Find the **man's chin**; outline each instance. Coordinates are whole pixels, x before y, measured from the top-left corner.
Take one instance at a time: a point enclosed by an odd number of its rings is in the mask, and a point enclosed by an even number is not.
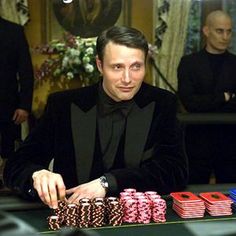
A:
[[[126,95],[120,96],[121,101],[126,101],[130,100],[135,96],[133,94],[129,94],[129,96],[127,93]]]
[[[223,45],[225,46],[220,46],[217,48],[219,52],[225,52],[227,50],[228,46],[227,46]]]

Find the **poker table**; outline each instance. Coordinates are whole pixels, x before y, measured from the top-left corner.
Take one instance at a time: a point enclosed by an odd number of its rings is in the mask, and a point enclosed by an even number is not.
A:
[[[149,236],[155,235],[167,236],[171,235],[196,236],[203,236],[216,235],[220,236],[225,235],[236,235],[236,213],[230,216],[218,216],[216,217],[210,216],[206,212],[204,218],[186,219],[180,218],[172,209],[172,200],[170,196],[162,196],[167,202],[166,223],[134,224],[125,224],[121,226],[114,226],[116,227],[107,226],[96,228],[90,228],[85,230],[89,232],[94,232],[102,236],[114,236],[121,235],[138,236],[142,235]],[[46,218],[52,213],[50,209],[38,202],[28,202],[20,198],[10,191],[9,193],[0,193],[0,211],[6,212],[23,221],[32,226],[41,235],[58,235],[59,231],[52,231],[48,230],[48,224]],[[236,183],[234,184],[227,184],[201,185],[189,186],[183,191],[190,191],[196,194],[201,192],[218,191],[227,194],[229,189],[236,188]],[[0,236],[1,234],[1,226],[0,228]]]
[[[177,116],[178,119],[182,124],[187,125],[191,124],[192,125],[197,125],[202,124],[206,125],[207,124],[211,125],[218,124],[222,124],[227,125],[232,124],[236,124],[236,114],[234,113],[178,113]]]

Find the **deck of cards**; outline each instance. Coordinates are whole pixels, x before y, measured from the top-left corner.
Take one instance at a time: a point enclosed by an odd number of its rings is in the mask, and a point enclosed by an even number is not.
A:
[[[230,198],[233,202],[233,204],[231,205],[233,212],[236,212],[236,189],[230,189],[229,192],[229,196]]]
[[[175,212],[182,218],[199,218],[204,217],[205,209],[204,201],[200,198],[194,194],[190,192],[174,192],[169,195],[173,198],[173,203],[172,207]]]
[[[219,216],[232,215],[232,212],[231,205],[233,202],[230,198],[223,194],[219,192],[206,192],[204,193],[200,193],[199,196],[204,200],[206,208],[206,211],[212,216]]]

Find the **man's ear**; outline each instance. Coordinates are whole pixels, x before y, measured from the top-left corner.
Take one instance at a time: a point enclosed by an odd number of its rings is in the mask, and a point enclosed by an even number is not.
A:
[[[98,69],[101,74],[103,74],[102,66],[102,62],[98,57],[97,55],[96,58],[96,64]]]
[[[208,37],[209,33],[209,27],[205,25],[202,30],[204,35],[206,36],[204,37]]]

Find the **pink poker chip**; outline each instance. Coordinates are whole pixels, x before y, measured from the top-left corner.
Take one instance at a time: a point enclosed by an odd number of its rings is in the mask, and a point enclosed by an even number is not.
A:
[[[136,191],[136,189],[132,188],[128,188],[123,190],[125,192],[131,193],[135,193]]]
[[[120,197],[132,196],[133,195],[129,192],[120,192]]]
[[[157,192],[155,191],[148,191],[144,192],[146,195],[157,195]]]

